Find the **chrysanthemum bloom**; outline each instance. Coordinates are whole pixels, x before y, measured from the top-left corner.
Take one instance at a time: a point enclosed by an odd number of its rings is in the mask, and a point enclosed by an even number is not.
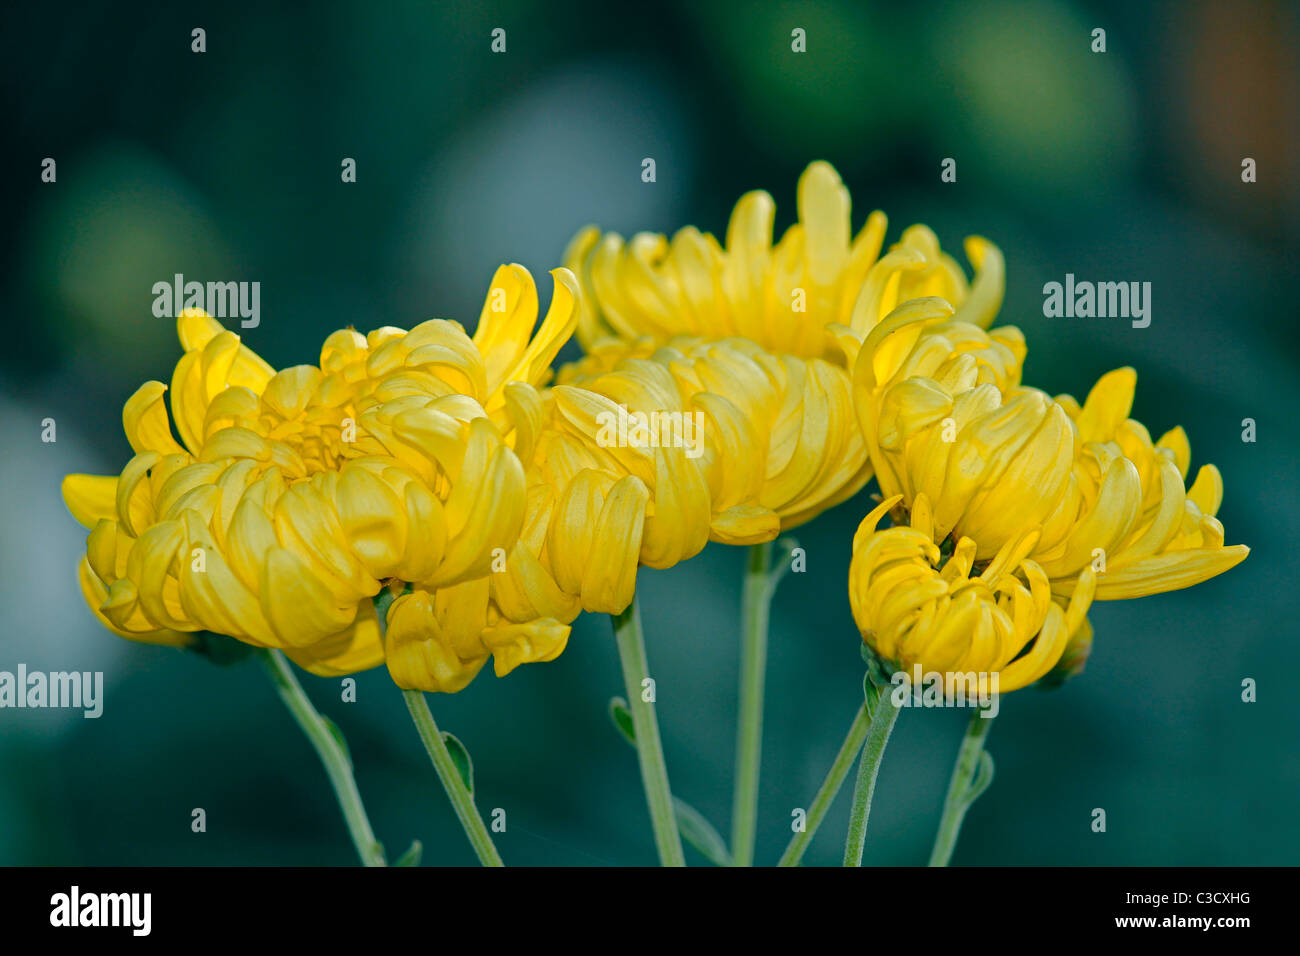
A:
[[[711,539],[732,544],[750,544],[771,539],[855,494],[870,478],[869,462],[853,412],[850,382],[843,369],[823,360],[771,353],[749,340],[734,338],[713,341],[680,337],[658,346],[648,337],[627,344],[606,340],[587,357],[559,370],[557,395],[573,384],[637,409],[652,401],[670,401],[685,414],[701,414],[706,438],[704,464],[711,496],[712,516],[708,532]],[[637,383],[654,381],[658,387],[646,394]]]
[[[528,519],[503,574],[492,576],[493,599],[508,618],[523,620],[539,614],[569,622],[581,611],[618,614],[632,602],[638,565],[665,569],[698,553],[709,537],[711,498],[702,460],[684,445],[621,444],[599,440],[620,412],[617,405],[604,396],[572,387],[546,390],[538,396],[540,414],[527,444],[533,449],[528,465]]]
[[[1000,252],[978,237],[967,240],[967,251],[978,272],[972,287],[955,261],[941,251],[933,233],[924,226],[912,226],[886,255],[880,256],[886,228],[885,214],[873,211],[855,237],[851,233],[849,194],[831,165],[815,161],[802,173],[797,190],[798,221],[773,246],[774,201],[765,191],[748,192],[735,206],[723,246],[711,235],[686,226],[673,237],[640,232],[629,241],[588,226],[572,240],[564,262],[579,277],[584,291],[577,337],[588,352],[608,338],[630,341],[647,336],[658,344],[680,336],[714,340],[733,337],[748,339],[768,351],[842,363],[840,351],[825,333],[832,324],[850,328],[861,338],[900,302],[924,296],[940,296],[955,305],[958,320],[987,328],[1000,308],[1005,280]]]
[[[790,358],[792,383],[783,362],[747,342],[699,344],[699,357],[690,361],[677,349],[664,347],[650,358],[622,357],[611,370],[599,370],[591,361],[565,371],[565,384],[541,390],[519,383],[508,386],[507,437],[526,466],[528,489],[525,524],[508,558],[483,582],[503,622],[570,621],[581,611],[620,614],[633,600],[637,567],[668,568],[697,554],[710,538],[738,544],[769,540],[777,535],[784,514],[822,506],[827,489],[846,496],[860,487],[865,475],[852,484],[840,473],[845,461],[865,462],[844,377],[831,380],[840,392],[803,380],[811,364]],[[836,405],[813,416],[823,429],[805,433],[801,409],[784,396],[796,389],[808,391],[809,401]],[[774,466],[768,461],[768,437],[787,458]],[[705,391],[703,381],[712,378],[717,391]]]
[[[868,335],[855,362],[855,397],[862,427],[883,495],[902,495],[907,508],[923,493],[932,504],[935,540],[952,536],[976,542],[976,561],[987,561],[1030,528],[1038,533],[1030,556],[1046,571],[1057,594],[1070,594],[1081,571],[1089,566],[1097,571],[1096,599],[1129,598],[1192,586],[1241,562],[1249,551],[1245,546],[1224,547],[1223,527],[1214,517],[1223,496],[1218,469],[1204,465],[1190,490],[1184,484],[1190,458],[1186,435],[1176,428],[1153,444],[1143,425],[1129,418],[1136,378],[1131,368],[1111,372],[1099,381],[1082,407],[1067,395],[1054,399],[1008,375],[1003,348],[1013,350],[1015,342],[996,331],[981,345],[969,329],[948,320],[949,305],[934,299],[905,303]]]
[[[756,502],[764,462],[753,454],[754,408],[739,408],[717,394],[690,395],[663,363],[629,358],[615,369],[583,376],[570,371],[565,384],[542,390],[512,385],[513,430],[509,435],[527,468],[528,504],[524,529],[503,573],[491,576],[492,598],[507,618],[523,621],[539,616],[569,621],[582,610],[618,614],[632,602],[638,565],[665,569],[700,552],[711,535],[741,544],[775,537],[780,518]]]
[[[499,674],[526,660],[550,660],[562,650],[569,630],[555,621],[501,622],[484,584],[474,586],[515,543],[525,518],[525,471],[495,422],[509,422],[508,384],[544,382],[553,355],[573,331],[576,284],[566,270],[556,270],[556,296],[535,338],[537,299],[531,277],[520,266],[499,270],[473,340],[454,322],[433,319],[408,332],[386,327],[364,337],[348,329],[329,336],[319,364],[275,372],[213,319],[192,311],[177,319],[184,352],[172,380],[172,412],[182,444],[172,437],[160,382],[146,383],[126,405],[123,424],[136,455],[119,476],[68,475],[63,490],[70,509],[91,531],[81,577],[87,599],[112,630],[137,639],[179,644],[187,631],[209,630],[259,646],[279,648],[317,674],[338,674],[374,666],[386,658],[372,601],[385,582],[407,582],[414,589],[389,608],[386,656],[395,680],[403,687],[458,691],[493,654]]]
[[[732,510],[730,522],[714,522],[714,540],[752,543],[775,535],[769,513],[776,513],[781,529],[795,526],[855,494],[870,478],[870,462],[848,414],[849,365],[862,338],[899,302],[923,295],[941,295],[958,306],[959,316],[982,327],[990,324],[1002,300],[1003,272],[1000,253],[982,238],[969,239],[966,249],[978,272],[973,287],[927,227],[913,225],[890,251],[880,256],[887,222],[881,212],[873,212],[855,238],[851,235],[849,194],[831,165],[816,161],[800,177],[797,200],[799,219],[773,246],[774,203],[766,192],[747,193],[734,209],[724,248],[714,237],[687,226],[672,238],[642,233],[628,242],[590,227],[574,238],[564,259],[584,283],[578,334],[590,357],[559,375],[562,383],[584,382],[619,367],[624,359],[649,359],[668,366],[690,396],[715,395],[746,411],[752,426],[734,459],[755,465],[746,474],[763,476],[750,490],[745,512]]]
[[[922,492],[912,502],[909,525],[876,530],[881,517],[901,499],[899,495],[887,499],[863,520],[854,538],[848,591],[854,619],[865,642],[890,669],[910,673],[918,665],[923,674],[941,674],[950,690],[961,675],[997,675],[996,692],[1020,689],[1048,675],[1060,662],[1073,634],[1083,631],[1097,578],[1090,568],[1083,570],[1065,607],[1054,600],[1046,571],[1027,556],[1037,542],[1038,530],[1026,530],[1002,546],[982,570],[976,567],[977,544],[969,538],[959,538],[946,559],[937,543],[928,497]]]
[[[511,440],[526,465],[529,487],[528,518],[504,573],[491,576],[492,598],[508,619],[525,621],[539,616],[569,621],[581,610],[618,614],[632,602],[638,565],[665,569],[698,553],[710,538],[732,544],[759,543],[857,491],[867,479],[865,455],[853,414],[847,376],[824,361],[772,355],[745,339],[714,342],[679,339],[657,349],[645,338],[628,349],[608,348],[561,370],[558,385],[542,391],[511,385]]]

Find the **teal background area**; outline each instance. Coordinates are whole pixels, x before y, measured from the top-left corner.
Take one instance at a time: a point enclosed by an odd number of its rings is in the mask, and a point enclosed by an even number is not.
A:
[[[518,260],[537,275],[543,305],[567,239],[588,221],[628,234],[692,224],[721,235],[735,199],[754,187],[774,194],[780,230],[793,220],[795,179],[810,160],[831,160],[853,193],[855,230],[873,207],[889,213],[891,243],[909,223],[927,222],[959,260],[966,234],[995,240],[1008,261],[1004,322],[1025,330],[1028,383],[1081,397],[1102,372],[1126,364],[1140,371],[1134,414],[1156,435],[1181,422],[1191,437],[1194,467],[1214,461],[1224,474],[1227,541],[1253,547],[1243,566],[1190,591],[1094,607],[1096,642],[1086,673],[1059,691],[1009,694],[989,739],[998,777],[968,815],[955,864],[1295,864],[1300,853],[1297,586],[1297,254],[1299,247],[1297,8],[1287,3],[1194,4],[996,0],[979,4],[719,3],[606,4],[393,2],[374,4],[38,4],[5,11],[0,46],[5,128],[0,323],[0,669],[103,670],[107,701],[98,721],[67,711],[0,710],[0,864],[353,864],[356,859],[319,762],[252,661],[222,669],[190,654],[129,643],[97,628],[74,578],[85,534],[64,510],[57,485],[67,471],[117,472],[129,457],[119,411],[140,381],[167,378],[180,351],[170,322],[153,317],[151,285],[174,275],[260,281],[262,322],[243,339],[275,366],[314,362],[329,331],[454,317],[472,328],[495,266]],[[656,861],[634,756],[605,716],[608,698],[624,693],[608,618],[583,616],[562,658],[497,679],[487,670],[462,694],[429,698],[437,720],[473,753],[480,807],[508,811],[498,846],[509,864],[648,865]],[[809,804],[860,701],[862,665],[845,589],[851,534],[870,503],[867,491],[796,531],[809,566],[786,577],[773,604],[758,859],[773,864],[790,836],[791,809]],[[642,571],[639,588],[673,789],[729,833],[742,550],[713,546],[670,572]],[[314,701],[345,730],[372,822],[393,857],[419,837],[427,865],[474,862],[393,685],[382,668],[359,676],[357,703],[341,703],[339,681],[302,676]],[[881,770],[865,853],[868,864],[924,864],[966,714],[916,710],[902,713]],[[1069,273],[1081,279],[1152,282],[1153,324],[1042,317],[1042,286]],[[838,864],[849,810],[845,791],[807,854],[807,864]],[[39,182],[43,157],[57,158],[57,184]],[[207,29],[207,53],[190,53],[190,29]],[[340,183],[341,158],[357,159],[358,182]],[[940,183],[942,158],[957,158],[958,182]],[[807,30],[808,53],[790,52],[791,28]],[[490,32],[507,29],[507,53],[490,53]],[[192,808],[207,810],[207,833],[190,832]],[[1258,182],[1240,181],[1245,156],[1258,161]],[[1258,702],[1241,702],[1242,679],[1258,681]],[[1107,53],[1089,51],[1095,27],[1107,30]],[[657,183],[640,182],[645,156],[656,158]],[[58,442],[40,442],[45,417],[57,420]],[[1092,809],[1106,809],[1107,832],[1091,832]],[[1258,441],[1241,441],[1244,418],[1256,420]]]

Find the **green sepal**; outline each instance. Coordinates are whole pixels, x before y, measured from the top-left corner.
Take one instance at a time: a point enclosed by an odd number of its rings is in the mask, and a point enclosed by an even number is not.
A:
[[[256,648],[230,637],[200,630],[194,634],[194,641],[188,646],[188,650],[206,659],[212,664],[224,667],[239,663],[254,653]]]

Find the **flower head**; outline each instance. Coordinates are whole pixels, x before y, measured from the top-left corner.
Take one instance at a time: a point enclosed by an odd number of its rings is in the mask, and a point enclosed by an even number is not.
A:
[[[665,569],[700,552],[714,531],[753,535],[757,541],[776,536],[777,515],[759,509],[735,486],[750,466],[739,452],[738,436],[747,428],[740,411],[720,401],[693,401],[664,364],[630,358],[614,369],[591,375],[561,374],[561,384],[537,393],[519,388],[513,397],[517,410],[516,447],[529,450],[525,456],[529,491],[528,518],[504,574],[493,577],[494,598],[508,617],[521,620],[538,613],[568,621],[581,610],[618,614],[632,602],[638,565]]]
[[[680,336],[705,339],[744,338],[771,352],[843,361],[826,331],[836,324],[862,336],[899,303],[922,296],[940,296],[957,306],[959,319],[986,328],[1000,309],[1004,280],[1001,254],[990,243],[976,237],[967,241],[967,252],[978,271],[973,287],[927,227],[913,225],[885,255],[880,255],[886,229],[885,214],[873,211],[855,237],[851,234],[849,194],[832,166],[815,161],[802,173],[797,190],[798,219],[773,246],[774,201],[765,191],[748,192],[736,205],[723,243],[690,226],[671,237],[641,232],[630,240],[589,227],[576,235],[565,255],[565,263],[578,275],[584,290],[577,336],[588,352],[608,337],[628,341],[646,336],[658,344]]]
[[[687,413],[698,412],[704,423],[704,466],[712,498],[711,538],[727,543],[744,544],[770,539],[855,494],[871,477],[865,446],[854,419],[850,381],[841,368],[827,361],[773,353],[746,339],[705,340],[680,337],[658,345],[647,337],[631,343],[607,342],[594,348],[588,358],[561,369],[558,379],[562,386],[576,384],[619,401],[632,381],[653,379],[662,384],[658,391]]]
[[[493,602],[513,621],[540,616],[568,621],[581,610],[620,613],[632,600],[638,565],[664,569],[693,556],[711,539],[737,545],[764,541],[856,492],[869,477],[865,452],[853,415],[848,380],[842,369],[823,361],[773,355],[748,340],[708,341],[677,339],[660,346],[645,338],[625,348],[612,343],[560,371],[556,386],[543,390],[511,386],[512,440],[525,463],[529,489],[528,517],[504,573],[492,576]]]
[[[184,353],[173,376],[172,415],[182,442],[173,439],[160,382],[146,383],[126,404],[123,424],[136,455],[118,476],[69,475],[63,485],[68,508],[91,531],[81,576],[87,599],[106,623],[124,637],[181,644],[187,631],[207,630],[285,652],[317,673],[344,673],[380,664],[385,652],[371,599],[386,581],[405,581],[431,598],[406,600],[397,613],[401,624],[389,642],[409,651],[417,639],[439,643],[424,659],[453,654],[470,661],[496,654],[499,672],[531,659],[550,659],[561,650],[568,630],[551,620],[501,623],[486,585],[443,596],[444,591],[489,575],[495,557],[513,548],[525,519],[526,485],[523,467],[498,426],[509,424],[508,386],[543,384],[552,358],[574,328],[576,285],[567,271],[556,270],[557,294],[536,335],[537,297],[531,278],[519,265],[499,269],[474,339],[456,323],[434,319],[407,332],[388,327],[364,336],[346,329],[327,338],[318,364],[275,372],[212,318],[188,311],[177,320]],[[460,689],[443,667],[418,674],[408,656],[393,674],[405,686]],[[414,626],[413,611],[432,608],[429,621]]]
[[[1133,369],[1114,370],[1099,381],[1082,407],[1067,395],[1055,398],[1019,384],[1018,331],[1001,329],[985,334],[948,318],[949,306],[938,300],[918,300],[899,307],[867,336],[855,360],[855,399],[870,455],[884,495],[900,495],[908,508],[923,494],[930,503],[936,541],[951,535],[975,541],[976,560],[985,561],[1030,530],[1038,535],[1030,555],[1048,575],[1057,594],[1069,594],[1084,567],[1097,571],[1096,599],[1128,598],[1191,586],[1238,564],[1249,551],[1243,546],[1225,547],[1223,528],[1214,516],[1222,499],[1222,482],[1214,466],[1203,466],[1190,490],[1183,485],[1191,456],[1185,434],[1177,428],[1153,443],[1144,426],[1129,417],[1136,379]]]
[[[852,422],[848,368],[862,340],[898,303],[918,296],[941,295],[956,304],[959,317],[979,328],[991,323],[1004,291],[1001,256],[986,240],[971,238],[966,247],[979,272],[973,286],[926,226],[911,226],[891,249],[881,256],[886,224],[883,213],[873,212],[855,237],[851,235],[849,194],[831,165],[815,161],[800,177],[797,193],[799,221],[773,246],[774,202],[766,192],[750,192],[736,204],[723,246],[712,236],[687,226],[671,238],[643,233],[629,240],[588,227],[575,238],[564,258],[584,285],[577,333],[589,357],[560,373],[561,384],[588,384],[650,361],[668,367],[686,399],[708,412],[740,410],[735,427],[716,422],[719,440],[732,442],[724,453],[726,466],[714,469],[714,517],[710,534],[716,540],[739,544],[763,540],[813,517],[856,493],[871,478],[870,462]]]
[[[1064,606],[1054,599],[1046,571],[1028,557],[1037,540],[1037,530],[1028,530],[1004,544],[982,568],[976,565],[977,544],[962,536],[946,556],[938,545],[928,498],[923,492],[912,503],[910,525],[876,530],[881,517],[902,499],[900,495],[887,499],[864,519],[855,536],[849,578],[850,603],[860,634],[876,655],[895,670],[909,672],[918,664],[923,672],[944,674],[947,685],[967,674],[996,676],[998,692],[1017,690],[1046,676],[1058,665],[1073,636],[1086,628],[1086,615],[1097,579],[1090,568],[1082,572],[1072,596]]]

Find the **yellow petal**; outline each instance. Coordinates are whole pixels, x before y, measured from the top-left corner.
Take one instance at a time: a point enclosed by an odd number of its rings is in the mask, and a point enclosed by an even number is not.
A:
[[[1082,443],[1111,441],[1131,411],[1136,383],[1136,371],[1130,367],[1124,367],[1107,373],[1100,378],[1091,391],[1076,422]]]
[[[1001,308],[1005,289],[1005,266],[1003,257],[997,246],[982,237],[974,236],[966,238],[965,249],[968,257],[975,270],[975,277],[967,297],[959,304],[952,321],[969,323],[980,328],[989,329]]]
[[[611,489],[597,521],[597,531],[583,576],[582,593],[583,608],[590,612],[617,614],[626,609],[634,595],[646,504],[650,495],[644,484],[634,476],[629,475],[619,480]]]
[[[161,458],[157,452],[148,451],[136,455],[125,467],[117,483],[115,497],[116,516],[122,530],[131,537],[137,537],[156,516],[156,511],[149,493],[148,474]]]
[[[1096,600],[1111,600],[1141,597],[1190,587],[1223,573],[1243,561],[1249,553],[1249,547],[1239,545],[1210,550],[1199,550],[1170,552],[1149,557],[1114,571],[1109,571],[1098,579]],[[1053,588],[1059,593],[1066,593],[1065,589],[1054,582]]]
[[[132,632],[121,629],[108,619],[100,609],[108,597],[108,591],[90,569],[84,558],[79,567],[78,576],[83,595],[101,625],[121,637],[143,643],[163,646],[186,647],[192,644],[195,640],[192,634],[163,629]]]
[[[566,647],[571,628],[554,620],[541,619],[533,622],[486,629],[483,633],[484,644],[493,652],[495,676],[504,677],[520,664],[550,661],[558,657]]]
[[[261,594],[261,610],[278,635],[288,644],[302,647],[317,642],[347,628],[355,618],[357,604],[341,601],[324,582],[313,576],[306,564],[294,553],[284,548],[275,548],[268,553],[264,567]]]
[[[731,545],[749,545],[774,540],[781,531],[781,518],[774,511],[757,505],[749,506],[734,506],[719,514],[714,515],[710,527],[710,535],[712,540]]]
[[[167,387],[161,382],[150,381],[141,386],[125,404],[123,412],[124,430],[132,448],[137,454],[152,451],[165,455],[183,453],[184,449],[172,438],[166,407],[163,397]]]
[[[116,498],[118,475],[100,476],[85,474],[69,474],[62,480],[61,489],[65,505],[76,520],[90,530],[102,519],[115,519],[117,515]]]
[[[364,467],[344,466],[339,480],[336,501],[341,527],[350,547],[373,578],[382,579],[395,575],[401,566],[407,543],[406,502],[390,487]]]
[[[359,607],[357,616],[352,626],[339,634],[304,649],[286,649],[285,654],[301,667],[318,676],[333,677],[356,673],[376,667],[384,662],[383,640],[373,601],[364,601]]]
[[[1212,465],[1205,465],[1199,469],[1196,480],[1187,493],[1187,498],[1196,504],[1204,515],[1216,515],[1222,502],[1223,494],[1223,481],[1218,469]]]
[[[385,657],[391,677],[401,689],[454,693],[468,686],[486,661],[489,654],[484,646],[481,654],[462,659],[437,620],[432,596],[423,590],[399,596],[388,609],[385,637]]]

